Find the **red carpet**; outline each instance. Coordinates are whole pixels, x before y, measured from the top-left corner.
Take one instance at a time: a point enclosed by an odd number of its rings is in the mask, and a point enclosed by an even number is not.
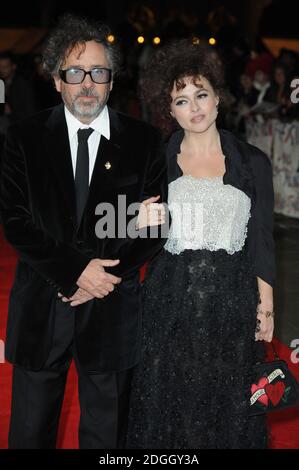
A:
[[[0,448],[7,448],[7,437],[9,420],[11,393],[11,377],[12,367],[6,363],[1,363],[1,347],[5,338],[5,330],[9,292],[13,279],[16,260],[16,256],[12,248],[4,241],[1,226],[0,227],[0,342]],[[78,448],[77,430],[79,417],[79,411],[77,389],[77,376],[73,364],[69,372],[59,431],[58,448]],[[269,422],[271,434],[271,447],[283,449],[299,449],[299,406],[293,409],[272,413],[269,417]],[[290,362],[290,349],[275,339],[275,346],[281,358],[286,360],[289,364],[290,368],[299,380],[299,364],[295,365]]]

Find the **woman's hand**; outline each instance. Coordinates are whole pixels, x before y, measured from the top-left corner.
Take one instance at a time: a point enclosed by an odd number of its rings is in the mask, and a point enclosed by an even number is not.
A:
[[[158,195],[145,200],[141,203],[137,220],[136,229],[140,229],[147,226],[153,226],[160,225],[165,223],[165,209],[163,204],[158,204],[156,201],[161,197]]]
[[[261,305],[260,304],[257,310],[257,327],[255,335],[255,340],[258,341],[262,341],[271,342],[273,338],[274,326],[274,314],[273,310],[271,310],[263,309]]]
[[[258,277],[257,278],[259,294],[259,302],[257,308],[257,326],[255,338],[258,341],[263,341],[271,342],[273,337],[274,325],[273,297],[273,290],[272,286],[262,279]]]

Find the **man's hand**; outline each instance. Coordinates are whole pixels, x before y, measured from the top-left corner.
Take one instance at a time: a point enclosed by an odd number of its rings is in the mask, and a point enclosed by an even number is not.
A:
[[[58,297],[60,297],[63,302],[69,302],[72,307],[74,307],[87,302],[93,299],[94,297],[86,291],[80,288],[79,288],[72,297],[69,298],[65,297],[60,293],[59,292]]]
[[[78,287],[85,291],[93,297],[102,298],[107,295],[114,290],[114,285],[121,283],[121,278],[105,272],[105,267],[109,267],[116,266],[120,262],[119,260],[97,259],[92,259],[89,263],[78,279],[77,282]]]

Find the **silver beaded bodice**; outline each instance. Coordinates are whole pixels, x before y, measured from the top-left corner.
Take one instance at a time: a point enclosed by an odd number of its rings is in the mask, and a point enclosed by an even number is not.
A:
[[[223,249],[229,254],[240,251],[244,245],[247,234],[247,225],[250,215],[251,202],[249,197],[238,189],[230,185],[224,185],[222,177],[206,178],[196,178],[190,175],[184,175],[169,184],[168,206],[171,214],[172,222],[168,238],[164,248],[174,254],[178,254],[187,249],[206,249],[212,251]]]

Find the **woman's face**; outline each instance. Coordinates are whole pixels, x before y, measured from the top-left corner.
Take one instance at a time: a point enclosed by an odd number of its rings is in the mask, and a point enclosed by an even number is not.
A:
[[[184,130],[188,131],[201,133],[206,131],[211,125],[215,123],[217,116],[217,105],[219,100],[209,82],[203,77],[199,76],[196,80],[191,77],[185,77],[182,81],[185,85],[185,87],[178,90],[175,83],[171,92],[171,115],[176,119],[178,123]]]

